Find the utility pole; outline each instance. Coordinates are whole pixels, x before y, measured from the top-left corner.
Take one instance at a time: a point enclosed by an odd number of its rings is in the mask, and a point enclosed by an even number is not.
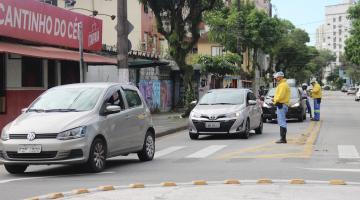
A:
[[[80,76],[80,82],[84,82],[85,78],[84,77],[84,59],[83,52],[84,54],[83,45],[83,24],[80,22],[78,25],[78,30],[79,38],[78,36],[79,44],[79,50],[80,58],[79,62]]]
[[[128,61],[128,36],[127,15],[127,0],[117,0],[117,56],[119,76],[120,82],[129,82]]]

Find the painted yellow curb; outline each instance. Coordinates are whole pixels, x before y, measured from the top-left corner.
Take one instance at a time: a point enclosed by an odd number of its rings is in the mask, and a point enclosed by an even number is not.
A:
[[[133,183],[135,184],[130,184],[129,187],[132,188],[143,188],[146,186],[142,183]]]
[[[81,189],[77,189],[73,190],[73,194],[81,194],[88,193],[90,192],[86,189],[82,188]]]
[[[40,200],[39,197],[32,197],[30,198],[24,200]]]
[[[343,180],[337,179],[333,179],[332,181],[331,179],[329,183],[332,185],[346,185],[346,182]]]
[[[240,184],[240,181],[236,179],[228,179],[224,181],[224,184]]]
[[[65,196],[61,193],[54,193],[50,194],[46,197],[49,199],[57,199],[62,198]]]
[[[259,179],[257,182],[257,184],[272,184],[273,183],[272,180],[268,179]]]
[[[290,179],[290,184],[305,184],[305,180],[301,179],[292,179],[291,181]]]
[[[174,182],[163,182],[160,184],[164,187],[173,187],[178,185]]]
[[[192,181],[193,185],[207,185],[207,182],[203,180],[194,180],[196,181]]]
[[[98,190],[104,191],[108,191],[115,190],[114,186],[110,185],[106,185],[108,186],[100,186],[99,185]]]

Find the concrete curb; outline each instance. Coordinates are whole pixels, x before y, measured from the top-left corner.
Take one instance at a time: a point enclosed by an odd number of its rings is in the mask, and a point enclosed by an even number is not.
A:
[[[180,183],[172,182],[163,182],[159,184],[150,184],[146,185],[143,183],[137,183],[131,184],[127,186],[115,186],[111,185],[101,186],[95,188],[89,189],[78,189],[66,192],[54,193],[49,194],[37,197],[31,197],[24,200],[38,200],[61,199],[67,197],[71,197],[79,195],[84,195],[94,193],[126,189],[136,189],[140,190],[145,188],[176,187],[205,187],[209,186],[230,185],[239,185],[240,188],[242,184],[243,185],[260,185],[265,187],[267,185],[292,185],[296,188],[296,185],[325,185],[330,187],[341,186],[339,187],[350,185],[356,186],[360,186],[360,182],[347,182],[344,180],[334,179],[327,181],[307,180],[301,179],[295,178],[297,179],[283,180],[262,179],[254,180],[245,180],[233,179],[229,179],[222,181],[215,181],[195,180],[191,182]]]
[[[179,131],[182,131],[187,129],[188,127],[188,125],[183,125],[185,126],[182,126],[175,128],[160,132],[156,133],[155,136],[157,138],[158,138],[168,135],[175,133]]]

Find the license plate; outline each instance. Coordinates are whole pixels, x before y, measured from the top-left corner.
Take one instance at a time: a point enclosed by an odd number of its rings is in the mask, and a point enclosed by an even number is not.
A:
[[[220,122],[206,122],[205,125],[206,128],[220,128]]]
[[[30,153],[40,153],[42,148],[41,149],[41,145],[19,145],[18,148],[18,153],[25,153],[23,154]]]

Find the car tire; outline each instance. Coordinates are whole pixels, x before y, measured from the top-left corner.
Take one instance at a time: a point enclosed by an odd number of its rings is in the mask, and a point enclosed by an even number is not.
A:
[[[263,133],[263,122],[260,122],[259,127],[255,129],[255,134],[258,134],[259,135]]]
[[[267,122],[267,118],[263,117],[262,118],[262,122],[265,123]]]
[[[189,133],[189,136],[191,140],[197,140],[199,138],[199,134],[193,133]]]
[[[303,113],[301,113],[298,117],[298,121],[301,122],[305,121],[304,120]]]
[[[149,131],[148,131],[145,136],[144,142],[142,150],[137,153],[139,160],[143,162],[149,161],[153,160],[155,153],[155,139],[154,134],[153,134]]]
[[[89,158],[86,164],[87,167],[90,172],[97,173],[102,171],[105,169],[106,163],[107,148],[104,140],[99,138],[95,138],[95,139],[92,143],[89,154]]]
[[[5,169],[10,173],[13,174],[23,174],[26,170],[28,166],[29,165],[14,165],[4,164]]]
[[[248,139],[250,136],[250,122],[249,118],[246,122],[245,127],[245,129],[241,136],[242,136],[243,139]]]

